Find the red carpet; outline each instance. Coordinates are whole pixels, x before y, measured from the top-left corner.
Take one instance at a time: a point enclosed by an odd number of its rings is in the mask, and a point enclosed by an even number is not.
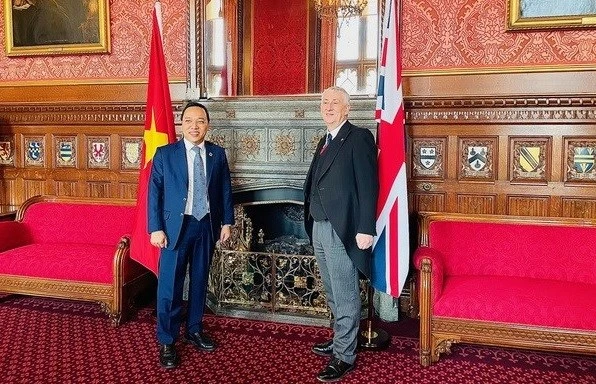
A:
[[[330,329],[324,328],[261,322],[208,315],[205,320],[205,328],[221,346],[213,353],[199,352],[184,343],[177,344],[183,362],[178,369],[165,371],[157,363],[157,345],[155,339],[155,321],[149,308],[141,309],[136,317],[116,329],[111,326],[96,304],[16,296],[0,296],[0,383],[229,383],[233,384],[250,383],[317,383],[315,376],[327,360],[309,352],[313,343],[326,340],[331,334]],[[393,335],[390,349],[380,352],[365,351],[359,354],[357,370],[349,374],[341,383],[391,383],[522,383],[527,384],[550,383],[596,384],[596,357],[459,345],[453,348],[453,353],[428,369],[423,369],[418,362],[418,340],[413,335],[416,324],[415,320],[406,320],[397,324],[386,325],[386,329]]]

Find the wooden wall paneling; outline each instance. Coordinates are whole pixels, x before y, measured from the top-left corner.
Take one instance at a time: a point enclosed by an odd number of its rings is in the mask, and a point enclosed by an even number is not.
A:
[[[534,183],[546,185],[549,181],[553,180],[552,169],[552,136],[546,136],[542,137],[519,136],[515,137],[509,137],[509,167],[508,171],[509,179],[512,183]]]
[[[563,159],[564,158],[565,146],[564,139],[562,135],[553,130],[550,139],[550,155],[548,156],[550,164],[550,182],[556,180],[563,183],[565,174],[565,163]],[[575,130],[571,127],[568,127],[568,131]]]
[[[447,163],[447,180],[456,180],[459,168],[458,138],[456,134],[453,134],[447,137],[447,150],[446,148],[448,162]]]
[[[4,169],[0,168],[0,213],[3,213],[15,210],[18,204],[17,200],[15,198],[15,178],[9,178],[3,170]]]
[[[590,183],[596,182],[596,175],[593,171],[596,166],[595,156],[596,152],[596,127],[592,127],[594,134],[583,136],[562,136],[561,166],[562,180],[568,185]]]
[[[549,216],[549,206],[550,200],[549,196],[508,196],[508,210],[507,214],[521,216]]]
[[[411,143],[410,186],[412,193],[412,210],[437,210],[436,196],[444,196],[445,210],[451,212],[488,213],[545,216],[568,216],[587,217],[594,214],[596,171],[592,170],[596,151],[596,103],[593,95],[566,95],[568,84],[548,84],[553,92],[533,96],[531,90],[521,89],[519,94],[504,95],[497,76],[481,76],[498,90],[482,89],[492,96],[466,94],[468,90],[461,88],[461,79],[453,80],[450,87],[443,86],[445,78],[409,79],[410,84],[416,84],[415,91],[425,95],[406,97],[408,133]],[[420,161],[416,143],[426,143],[436,137],[447,137],[447,162],[444,179],[433,178],[416,168],[416,161]],[[494,159],[494,174],[465,170],[469,147],[478,147],[493,146],[497,153]],[[522,148],[526,153],[526,158],[532,160],[536,156],[536,170],[525,160],[519,160]],[[502,75],[506,83],[516,76]],[[579,78],[589,78],[594,75],[582,74]],[[548,78],[549,73],[534,77]],[[545,88],[544,83],[532,89]]]
[[[506,103],[514,104],[517,99],[522,107],[546,105],[547,99],[560,99],[557,104],[562,105],[579,106],[582,96],[589,97],[594,95],[594,88],[592,84],[596,84],[596,71],[567,71],[563,72],[539,72],[529,73],[521,72],[513,73],[447,74],[440,76],[406,76],[403,80],[404,96],[412,98],[424,98],[432,100],[455,100],[462,106],[466,100],[477,100],[487,97],[497,100],[491,104],[497,107]],[[446,107],[450,108],[450,103],[446,103]],[[483,103],[489,108],[490,103]],[[497,98],[502,97],[502,102]],[[531,113],[537,113],[533,109]]]
[[[472,214],[492,214],[496,213],[496,195],[485,195],[463,194],[457,194],[457,212],[461,213]]]
[[[79,108],[84,105],[97,107],[101,109],[101,105],[125,104],[135,104],[142,106],[146,102],[147,90],[147,83],[141,81],[128,83],[120,82],[85,83],[71,84],[60,81],[44,81],[46,82],[27,83],[10,86],[0,85],[3,103],[13,103],[21,105],[47,103],[58,105],[70,104]],[[170,82],[170,91],[172,100],[184,100],[186,96],[186,84],[183,80],[176,82]]]
[[[561,196],[555,195],[550,195],[549,197],[549,201],[548,212],[547,216],[560,217],[561,217],[562,211],[562,201]]]
[[[0,164],[1,189],[0,206],[19,205],[29,197],[38,194],[53,194],[63,196],[78,196],[110,198],[118,197],[135,198],[140,154],[138,150],[144,128],[144,105],[125,103],[77,103],[61,102],[55,103],[7,104],[0,106],[0,141],[10,140],[14,155],[7,164]],[[29,149],[33,154],[37,143],[41,143],[39,158],[27,154]],[[100,155],[103,150],[105,156]]]
[[[414,209],[411,209],[416,212],[420,211],[441,212],[446,211],[446,193],[415,193],[417,192],[411,194],[411,202],[410,206]]]
[[[56,180],[56,176],[54,180],[53,190],[49,193],[57,196],[68,196],[72,197],[81,196],[78,192],[78,181],[64,180]]]
[[[86,190],[85,197],[98,198],[111,198],[111,187],[110,189],[111,184],[110,182],[100,181],[86,181]]]
[[[492,136],[471,136],[467,134],[458,137],[457,159],[458,179],[461,181],[472,181],[480,183],[490,183],[495,181],[498,177],[498,165],[500,161],[498,145],[498,137]]]
[[[495,124],[494,129],[499,132],[498,140],[497,144],[500,156],[508,156],[510,152],[510,136],[502,134],[509,131],[513,127],[500,127]],[[507,161],[499,161],[497,167],[499,178],[497,179],[497,183],[501,183],[503,180],[507,180],[509,183],[510,175],[510,161],[506,158]],[[501,213],[506,211],[503,205],[503,210],[500,211]]]
[[[136,199],[137,197],[137,191],[138,183],[135,178],[135,182],[122,182],[122,180],[119,184],[119,196],[120,198],[129,199]]]
[[[568,217],[587,218],[592,219],[596,217],[596,199],[584,199],[569,197],[562,198],[561,211],[561,217]]]
[[[48,194],[48,190],[46,187],[46,179],[41,177],[37,178],[29,178],[32,176],[23,175],[25,176],[21,179],[22,185],[23,197],[25,200],[29,198],[37,195],[41,195]],[[34,176],[42,176],[40,175],[31,175]]]
[[[433,180],[440,182],[446,178],[446,171],[448,164],[447,137],[419,137],[412,140],[408,140],[410,149],[408,159],[410,159],[408,168],[409,170],[410,178],[420,180]]]
[[[596,97],[591,87],[596,73],[569,73],[560,74],[531,74],[532,81],[524,80],[522,75],[432,76],[405,79],[405,103],[407,124],[409,201],[412,211],[436,211],[582,217],[594,217],[596,208]],[[60,101],[57,93],[51,93],[47,102],[11,102],[18,97],[16,91],[9,90],[9,103],[0,106],[0,142],[10,141],[15,155],[0,166],[0,205],[21,204],[28,195],[43,191],[63,195],[135,198],[138,174],[134,143],[142,138],[144,122],[144,103],[118,100],[129,86],[125,86],[114,94],[114,101],[104,94],[98,100],[80,103],[75,96],[82,96],[81,89],[89,91],[94,88],[77,86],[72,89],[64,88],[64,99]],[[531,174],[513,173],[515,162],[519,162],[519,149],[524,146],[532,149],[535,145],[543,149],[544,175],[536,178]],[[493,153],[491,172],[469,171],[468,147],[481,147],[486,145]],[[108,164],[90,163],[89,138],[108,140]],[[43,166],[25,160],[26,145],[37,136],[43,136],[45,150]],[[59,143],[75,138],[75,164],[60,158]],[[227,126],[233,113],[213,114],[213,126]],[[19,94],[45,93],[43,87],[19,87]],[[261,104],[256,99],[242,100],[238,99],[229,105],[249,103],[255,108]],[[421,153],[421,148],[436,148],[434,152]]]

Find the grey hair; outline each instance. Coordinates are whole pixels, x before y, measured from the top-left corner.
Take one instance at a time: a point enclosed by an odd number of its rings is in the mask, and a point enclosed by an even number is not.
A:
[[[322,92],[324,93],[327,91],[335,91],[339,92],[343,95],[345,103],[348,105],[350,104],[350,96],[348,92],[343,88],[338,86],[331,86],[327,88]],[[321,99],[323,99],[323,95],[322,94]]]

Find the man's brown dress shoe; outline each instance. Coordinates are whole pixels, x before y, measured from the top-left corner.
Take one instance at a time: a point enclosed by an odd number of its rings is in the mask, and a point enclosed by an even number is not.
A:
[[[321,371],[319,373],[317,377],[318,380],[324,382],[332,382],[340,380],[340,379],[355,368],[355,364],[350,364],[343,361],[334,357],[332,357],[327,366]]]
[[[159,352],[159,360],[162,367],[168,369],[177,367],[179,365],[180,361],[175,348],[174,344],[161,344]]]
[[[318,355],[323,356],[332,356],[333,354],[333,339],[332,339],[325,342],[316,344],[311,348],[312,352]]]
[[[210,352],[214,351],[217,347],[216,343],[204,332],[197,332],[189,335],[188,332],[185,336],[186,341],[196,347],[200,350]]]

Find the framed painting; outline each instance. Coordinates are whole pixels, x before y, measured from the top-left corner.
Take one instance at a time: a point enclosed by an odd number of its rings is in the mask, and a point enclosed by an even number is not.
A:
[[[106,53],[110,51],[109,14],[109,0],[4,0],[6,52],[7,56],[72,54],[87,53]]]
[[[592,27],[596,26],[596,1],[592,0],[575,0],[571,1],[553,0],[508,0],[508,30],[525,29],[575,28],[578,27]]]

